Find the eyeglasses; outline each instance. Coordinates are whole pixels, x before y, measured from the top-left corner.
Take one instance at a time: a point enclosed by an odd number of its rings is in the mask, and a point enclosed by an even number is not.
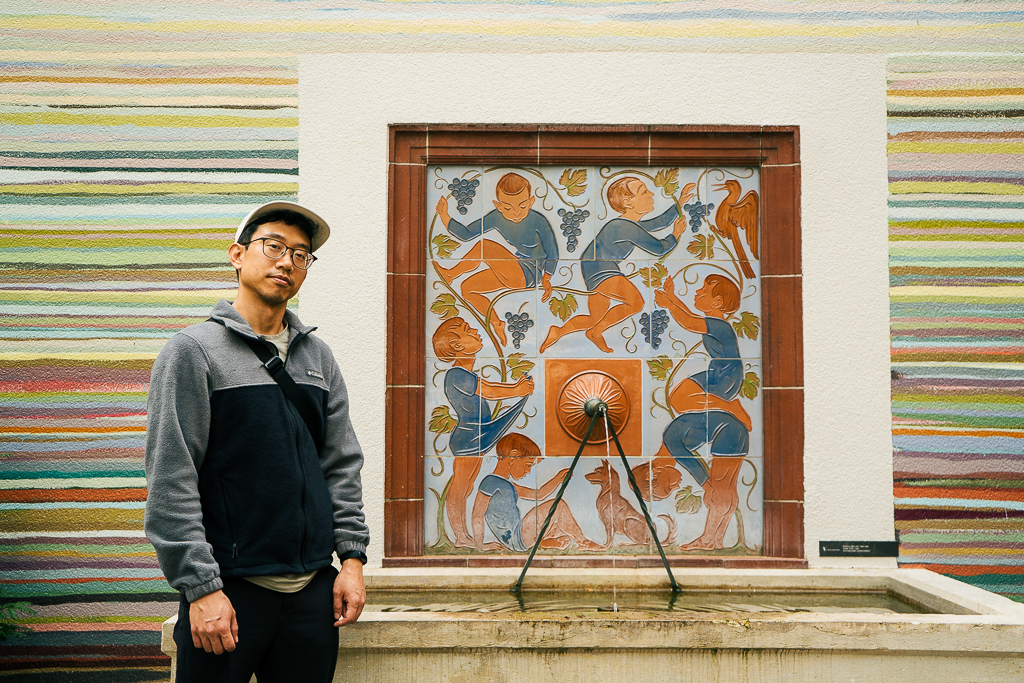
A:
[[[262,242],[262,249],[264,254],[269,258],[276,261],[280,259],[285,253],[290,251],[292,255],[292,261],[296,268],[307,270],[317,259],[313,254],[303,249],[295,249],[288,247],[283,243],[273,238],[256,238],[245,244],[247,246],[253,242],[259,241]]]

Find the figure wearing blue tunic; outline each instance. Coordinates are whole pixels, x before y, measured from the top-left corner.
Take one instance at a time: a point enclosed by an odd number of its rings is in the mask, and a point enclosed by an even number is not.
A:
[[[461,241],[469,241],[491,230],[496,230],[514,248],[526,280],[526,286],[532,288],[537,285],[539,274],[544,273],[551,277],[556,270],[559,253],[558,246],[553,229],[545,216],[531,209],[521,222],[515,223],[505,218],[496,208],[467,226],[452,218],[449,222],[447,228],[450,233]]]
[[[513,484],[508,480],[493,474],[485,476],[479,486],[479,492],[489,497],[484,519],[489,529],[501,544],[513,551],[523,551],[527,550],[522,538],[522,516],[518,506],[518,495]]]
[[[691,377],[702,389],[725,400],[732,400],[738,395],[743,379],[743,372],[738,345],[738,338],[732,326],[724,320],[712,317],[705,317],[706,331],[702,336],[703,345],[711,360],[707,371],[698,373]]]
[[[444,382],[444,392],[456,415],[457,423],[450,437],[449,446],[454,456],[477,456],[488,452],[512,425],[521,412],[528,397],[523,397],[492,420],[492,410],[490,404],[478,394],[479,378],[476,374],[460,367],[453,367],[446,372]]]
[[[731,457],[742,457],[747,455],[749,448],[749,430],[734,416],[719,409],[705,412],[687,412],[676,417],[665,430],[663,437],[664,444],[676,461],[691,473],[702,487],[709,478],[708,466],[695,451],[708,442],[712,456]],[[738,338],[730,323],[718,318],[705,317],[707,331],[702,337],[705,350],[711,358],[707,371],[697,373],[690,377],[705,391],[725,400],[734,400],[738,394],[743,380],[742,362],[739,358]]]
[[[674,204],[658,217],[638,222],[619,217],[611,220],[602,227],[594,240],[583,249],[581,268],[587,290],[592,291],[603,281],[611,277],[622,274],[619,264],[629,256],[636,247],[659,258],[669,253],[677,245],[677,238],[671,234],[661,240],[649,233],[670,226],[679,215],[677,208]]]

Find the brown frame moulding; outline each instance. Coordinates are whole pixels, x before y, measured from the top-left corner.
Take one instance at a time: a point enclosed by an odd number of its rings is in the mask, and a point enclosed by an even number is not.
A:
[[[764,440],[764,555],[760,557],[671,556],[671,566],[738,568],[805,568],[803,527],[803,454],[804,442],[799,131],[798,126],[703,126],[425,125],[390,125],[388,193],[388,270],[385,513],[385,567],[520,567],[525,556],[424,556],[425,302],[427,165],[432,164],[537,164],[748,165],[760,167],[762,203],[761,235]],[[533,567],[656,567],[662,564],[658,556],[536,556]]]

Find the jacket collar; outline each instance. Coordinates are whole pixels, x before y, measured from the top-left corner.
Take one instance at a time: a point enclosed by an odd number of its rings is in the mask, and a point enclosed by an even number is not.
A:
[[[210,319],[243,336],[254,339],[261,338],[252,329],[250,325],[232,305],[226,299],[220,299],[211,312]],[[297,315],[291,309],[286,309],[284,316],[286,323],[291,331],[289,336],[292,340],[298,335],[305,336],[318,328],[314,326],[306,326],[302,324]]]

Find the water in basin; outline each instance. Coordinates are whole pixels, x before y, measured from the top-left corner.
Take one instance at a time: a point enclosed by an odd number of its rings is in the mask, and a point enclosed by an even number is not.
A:
[[[493,591],[442,593],[433,591],[413,592],[387,591],[370,591],[364,611],[377,612],[499,613],[534,612],[583,613],[591,612],[762,613],[832,613],[925,614],[933,612],[887,591],[871,592],[845,592],[687,591],[677,595],[661,591],[523,591],[519,600],[512,592]]]

